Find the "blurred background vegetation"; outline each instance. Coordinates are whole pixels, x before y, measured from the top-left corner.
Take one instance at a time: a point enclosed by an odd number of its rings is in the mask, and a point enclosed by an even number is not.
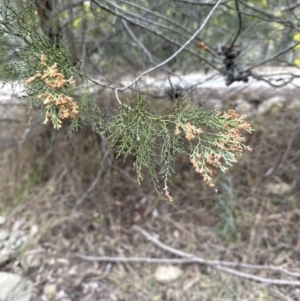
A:
[[[214,1],[158,1],[110,1],[38,0],[33,5],[30,1],[20,0],[10,4],[18,4],[19,10],[25,9],[32,13],[26,22],[32,24],[32,31],[37,30],[37,23],[47,37],[54,43],[58,43],[62,40],[70,55],[70,61],[74,64],[81,62],[81,67],[89,74],[101,75],[105,77],[129,72],[136,73],[143,71],[172,55],[192,34],[201,25],[213,6]],[[238,63],[241,69],[253,68],[262,64],[273,66],[299,66],[299,49],[296,45],[299,40],[299,8],[296,4],[282,0],[275,0],[269,3],[257,0],[246,1],[240,0],[238,4],[238,11],[234,1],[223,1],[211,18],[208,24],[203,30],[185,50],[164,67],[163,71],[169,74],[177,70],[183,73],[202,70],[207,67],[219,70],[224,69],[223,58],[218,51],[221,45],[230,45],[237,36],[235,45],[241,52],[238,58]],[[18,39],[9,39],[4,36],[0,46],[2,70],[5,62],[5,56],[17,54],[25,45]],[[199,47],[200,42],[206,43],[205,49]]]

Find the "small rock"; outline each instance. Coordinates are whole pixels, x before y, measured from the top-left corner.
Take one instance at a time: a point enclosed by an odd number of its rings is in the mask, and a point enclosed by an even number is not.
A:
[[[6,218],[4,216],[0,216],[0,225],[4,225],[6,222]]]
[[[276,194],[280,196],[284,195],[286,193],[291,189],[291,185],[288,184],[283,182],[279,182],[281,183],[268,183],[266,186],[266,188],[269,193]]]
[[[9,259],[10,261],[11,255],[11,254],[7,249],[3,248],[0,252],[0,266],[4,265]]]
[[[280,96],[275,96],[262,102],[259,106],[257,111],[258,113],[258,115],[265,115],[269,113],[274,114],[276,115],[283,107],[285,103],[286,102],[284,98]]]
[[[52,258],[48,260],[47,263],[49,266],[52,266],[56,264],[56,259],[54,258]]]
[[[57,264],[68,266],[69,264],[70,266],[70,261],[67,259],[63,258],[59,258],[56,260]]]
[[[100,288],[99,283],[95,282],[84,283],[84,282],[81,284],[82,288],[82,293],[85,294],[91,293],[100,292]]]
[[[30,269],[32,269],[39,268],[41,265],[41,256],[38,254],[26,254],[22,257],[21,261],[21,265],[24,270],[27,271]]]
[[[10,235],[9,239],[5,242],[6,248],[10,250],[13,253],[18,253],[22,248],[27,240],[27,237],[23,237],[15,235],[14,235],[13,231]]]
[[[155,272],[154,276],[157,281],[163,283],[168,283],[172,282],[176,280],[182,275],[183,271],[179,268],[175,266],[169,266],[161,265],[163,266],[158,266]]]
[[[5,242],[6,248],[10,250],[12,253],[16,253],[20,251],[24,245],[28,240],[28,235],[26,235],[24,231],[13,231],[9,233],[9,240],[8,238]]]
[[[0,241],[2,241],[6,240],[9,236],[9,231],[5,230],[0,230]]]
[[[57,288],[56,284],[46,284],[44,287],[43,291],[45,298],[42,299],[49,301],[47,300],[53,300],[57,293]]]
[[[30,281],[20,277],[20,276],[13,274],[4,272],[0,272],[0,300],[26,301],[30,301],[33,289],[33,283]]]
[[[209,106],[212,107],[217,110],[221,110],[223,108],[223,104],[222,100],[218,99],[210,99],[208,103]]]
[[[56,298],[57,299],[60,301],[71,301],[71,300],[68,296],[64,291],[65,290],[61,290],[57,293]]]
[[[4,264],[9,260],[17,256],[17,255],[21,250],[26,240],[26,236],[20,237],[20,233],[14,232],[16,231],[11,232],[4,230],[0,230],[0,246],[1,244],[0,253],[0,265]]]
[[[248,115],[252,113],[253,113],[253,107],[249,102],[242,100],[238,100],[237,103],[237,105],[235,109],[238,114],[244,114]]]
[[[69,275],[72,276],[77,276],[79,274],[78,267],[77,266],[73,266],[73,268],[72,266],[68,272]]]
[[[173,233],[174,238],[177,239],[179,238],[180,234],[178,230],[174,230]]]
[[[152,211],[151,216],[152,214],[152,218],[157,218],[159,215],[159,213],[157,209],[158,208],[154,208]]]
[[[300,110],[300,101],[297,97],[296,99],[294,99],[288,104],[288,108],[292,110]]]
[[[36,236],[36,235],[39,231],[39,229],[37,225],[35,224],[31,226],[30,233],[32,236]]]

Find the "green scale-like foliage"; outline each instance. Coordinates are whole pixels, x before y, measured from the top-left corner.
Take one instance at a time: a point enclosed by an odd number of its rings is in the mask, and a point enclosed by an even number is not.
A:
[[[198,173],[200,173],[204,180],[209,186],[213,187],[213,176],[218,170],[225,171],[226,165],[230,166],[232,162],[236,162],[237,156],[245,149],[250,149],[243,144],[244,139],[240,134],[240,130],[245,130],[251,133],[252,130],[248,124],[244,122],[244,116],[240,116],[232,110],[222,114],[213,110],[203,111],[201,106],[192,106],[188,101],[181,99],[177,101],[173,109],[167,115],[156,116],[151,109],[150,102],[141,94],[136,101],[124,101],[122,107],[116,112],[106,126],[111,147],[115,147],[118,155],[133,156],[135,160],[134,167],[140,181],[142,177],[143,167],[148,171],[156,188],[160,187],[160,179],[162,179],[166,190],[168,181],[172,171],[172,165],[175,161],[177,154],[186,154]]]

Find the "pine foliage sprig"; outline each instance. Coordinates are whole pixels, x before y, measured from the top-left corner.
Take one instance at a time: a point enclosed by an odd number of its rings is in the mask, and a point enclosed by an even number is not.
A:
[[[210,187],[214,186],[213,180],[218,171],[225,172],[228,166],[237,160],[244,150],[252,150],[244,144],[245,139],[242,135],[242,130],[252,134],[253,129],[245,120],[246,115],[239,115],[233,110],[223,113],[212,110],[204,112],[200,106],[192,106],[188,101],[182,100],[177,101],[173,110],[162,116],[156,116],[151,109],[150,102],[141,94],[136,102],[125,101],[122,107],[115,114],[106,126],[109,137],[110,146],[117,148],[117,155],[131,156],[135,157],[134,169],[136,170],[139,181],[143,179],[143,168],[148,171],[156,189],[160,188],[161,178],[166,197],[172,201],[168,188],[168,181],[173,171],[172,166],[176,159],[176,154],[184,154],[188,156],[191,163],[197,172]]]

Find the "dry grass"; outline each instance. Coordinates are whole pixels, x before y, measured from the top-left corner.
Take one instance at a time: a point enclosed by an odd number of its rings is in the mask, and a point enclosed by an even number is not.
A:
[[[195,264],[181,266],[185,273],[176,282],[166,285],[160,284],[153,278],[156,265],[142,264],[131,264],[89,263],[74,257],[75,253],[100,256],[131,256],[170,257],[170,255],[156,247],[132,229],[132,225],[138,225],[159,236],[160,240],[172,247],[210,259],[236,261],[255,264],[270,264],[296,270],[300,268],[299,254],[300,238],[298,230],[300,225],[300,159],[299,112],[286,109],[276,116],[254,117],[251,123],[256,131],[248,140],[254,152],[245,154],[235,166],[225,174],[220,175],[216,182],[218,193],[207,187],[189,164],[188,159],[179,158],[170,188],[174,199],[173,203],[160,200],[146,180],[139,186],[136,182],[132,167],[132,160],[115,159],[110,152],[106,158],[107,142],[88,129],[84,129],[67,139],[64,130],[55,131],[50,127],[39,125],[30,131],[21,149],[16,147],[1,152],[0,187],[1,210],[8,216],[7,225],[27,229],[38,224],[39,232],[30,249],[39,250],[43,255],[45,269],[29,271],[27,275],[36,282],[36,293],[40,294],[45,283],[52,280],[75,300],[248,300],[300,300],[300,294],[296,288],[279,288],[267,286],[218,272],[208,267]],[[282,181],[291,186],[291,190],[283,195],[272,194],[266,187],[270,183]],[[78,202],[90,187],[102,166],[104,166],[97,182],[77,207]],[[22,136],[25,125],[21,124],[18,129],[10,129],[9,135]],[[257,271],[257,275],[277,278],[278,274],[268,271]],[[11,264],[5,269],[23,273],[18,266]]]

